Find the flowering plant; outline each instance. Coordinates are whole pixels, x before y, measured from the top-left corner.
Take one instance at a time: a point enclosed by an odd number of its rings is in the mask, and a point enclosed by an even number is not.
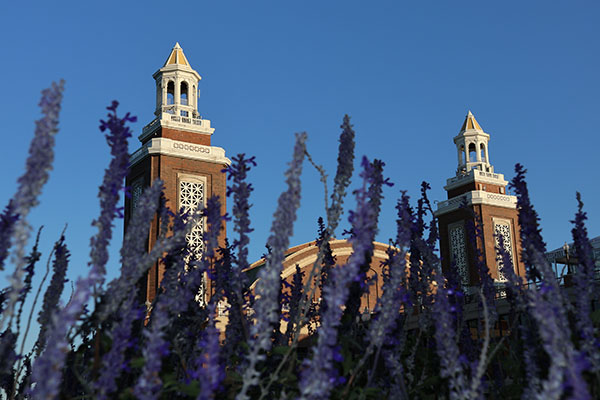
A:
[[[438,237],[437,221],[427,196],[428,184],[424,182],[415,208],[410,205],[410,197],[402,190],[398,205],[397,231],[390,243],[382,270],[383,286],[375,307],[365,316],[359,299],[371,290],[367,274],[373,255],[383,188],[392,184],[384,176],[384,162],[362,158],[362,184],[354,192],[357,208],[349,212],[351,253],[346,263],[337,262],[330,245],[343,212],[342,207],[354,168],[354,132],[348,116],[344,117],[332,197],[325,196],[325,220],[319,219],[318,255],[311,270],[297,270],[289,280],[280,277],[301,197],[301,173],[305,158],[318,169],[327,190],[326,173],[311,158],[304,133],[297,135],[292,160],[285,174],[287,187],[281,195],[274,216],[264,264],[254,285],[247,271],[252,187],[247,178],[256,161],[240,153],[226,170],[231,183],[227,195],[233,197],[233,231],[238,235],[219,249],[218,238],[222,233],[221,199],[213,197],[196,213],[180,214],[166,208],[162,182],[156,181],[143,192],[129,221],[121,252],[121,274],[111,282],[104,282],[114,219],[123,215],[119,195],[128,167],[127,141],[134,116],[117,116],[118,102],[111,103],[107,120],[100,122],[113,156],[99,191],[100,215],[92,224],[99,229],[90,242],[90,272],[78,280],[68,303],[60,302],[70,257],[65,232],[53,247],[52,276],[46,285],[49,267],[36,294],[26,326],[21,323],[23,308],[40,256],[37,240],[28,256],[24,255],[31,229],[26,219],[48,178],[63,89],[62,82],[44,91],[40,104],[44,115],[38,123],[29,158],[17,191],[0,216],[0,270],[9,267],[8,255],[14,268],[7,286],[0,291],[0,386],[2,398],[13,399],[134,399],[270,399],[489,398],[588,399],[600,397],[600,315],[597,306],[596,266],[585,225],[586,218],[580,193],[572,230],[579,267],[575,269],[572,288],[560,285],[543,255],[545,251],[537,216],[529,198],[523,167],[517,164],[512,186],[517,194],[521,240],[528,281],[516,276],[500,236],[496,254],[506,276],[506,285],[497,290],[482,256],[477,256],[480,288],[467,294],[453,266],[444,271],[436,249]],[[157,295],[152,304],[143,304],[140,281],[157,261],[165,270]],[[186,236],[201,217],[205,222],[203,251],[189,247]],[[34,311],[38,311],[39,334],[32,349],[24,348]],[[144,246],[152,219],[159,218],[162,228],[152,250]],[[476,244],[480,222],[474,217],[468,229]],[[198,292],[206,291],[205,276],[214,282],[199,302]],[[46,286],[39,310],[36,302]]]

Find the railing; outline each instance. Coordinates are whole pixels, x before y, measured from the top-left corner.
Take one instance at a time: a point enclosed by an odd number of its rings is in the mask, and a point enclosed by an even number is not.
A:
[[[176,122],[180,123],[191,124],[198,126],[202,126],[206,123],[200,118],[194,118],[175,115],[170,113],[166,112],[163,114],[163,118],[168,118],[164,115],[166,114],[170,116],[170,121]],[[142,129],[142,133],[144,134],[154,129],[160,124],[161,118],[156,118],[149,123]]]
[[[476,285],[471,285],[463,288],[466,304],[472,303],[480,301],[480,298],[478,293],[480,286]],[[497,300],[507,298],[508,286],[505,282],[495,282],[495,294],[494,298]],[[567,274],[563,275],[557,276],[555,278],[559,287],[565,287],[567,288],[573,286],[573,274]],[[540,289],[542,282],[540,281],[530,281],[523,283],[522,288],[526,290],[531,290]],[[590,284],[600,285],[600,269],[596,268],[593,281]]]

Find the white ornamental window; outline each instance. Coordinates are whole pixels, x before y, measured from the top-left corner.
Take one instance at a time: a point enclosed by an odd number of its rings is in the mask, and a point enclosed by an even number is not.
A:
[[[468,261],[466,249],[465,232],[463,224],[460,222],[449,225],[449,237],[451,258],[451,264],[454,265],[457,270],[460,282],[463,286],[469,286],[469,280]]]
[[[514,266],[513,248],[512,243],[511,230],[511,226],[510,221],[498,220],[494,220],[494,232],[495,244],[498,249],[500,245],[500,237],[502,237],[504,253],[508,254]],[[501,282],[505,282],[507,280],[504,271],[505,266],[502,259],[498,259],[497,262],[498,277],[496,280]]]
[[[131,188],[131,214],[133,214],[133,212],[137,207],[139,199],[140,198],[143,191],[143,178],[141,177],[139,178],[138,178],[132,183]]]
[[[205,203],[205,182],[197,178],[182,178],[179,182],[179,208],[181,212],[185,212],[192,213],[199,209],[203,208]],[[187,242],[190,247],[194,251],[195,255],[199,257],[204,248],[203,239],[204,227],[202,221],[198,221],[187,236]]]

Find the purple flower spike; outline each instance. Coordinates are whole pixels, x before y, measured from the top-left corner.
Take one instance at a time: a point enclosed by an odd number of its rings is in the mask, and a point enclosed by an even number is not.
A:
[[[18,219],[18,215],[14,211],[14,202],[10,200],[4,211],[0,215],[0,271],[4,270],[4,261],[6,260],[10,246],[10,242],[13,228],[14,225]]]
[[[159,376],[162,365],[162,358],[169,352],[169,342],[165,336],[166,329],[171,323],[173,317],[184,312],[195,298],[202,283],[202,277],[204,272],[209,270],[214,258],[217,241],[222,225],[221,207],[218,196],[213,196],[207,200],[207,206],[202,212],[202,216],[206,217],[207,230],[203,233],[204,251],[200,267],[191,266],[186,274],[187,266],[183,258],[179,258],[178,262],[166,269],[161,285],[162,290],[152,311],[149,326],[143,333],[145,340],[143,352],[145,363],[140,376],[132,392],[140,399],[157,399],[160,393],[162,382]],[[195,224],[195,219],[187,222],[187,229],[190,230]]]
[[[51,318],[59,309],[59,301],[64,288],[65,278],[69,260],[70,254],[65,243],[65,238],[63,234],[55,246],[55,258],[53,264],[53,274],[49,285],[44,296],[42,307],[37,320],[40,325],[40,330],[36,344],[36,354],[39,355],[45,347],[46,343],[46,333],[50,327]]]
[[[339,222],[342,212],[343,200],[346,194],[346,189],[350,183],[354,168],[354,153],[355,141],[354,143],[355,133],[353,127],[350,123],[350,117],[345,115],[341,126],[342,132],[339,139],[339,143],[337,171],[334,180],[334,187],[331,196],[331,205],[327,211],[328,237],[333,236],[335,230]]]
[[[214,317],[215,315],[216,303],[212,302],[207,306],[209,317],[208,325],[203,332],[197,348],[201,349],[201,356],[195,362],[195,370],[189,372],[192,377],[199,380],[201,384],[200,391],[196,400],[207,400],[214,399],[216,394],[219,390],[222,382],[225,377],[225,371],[221,363],[221,352],[219,340],[220,332],[216,327]]]
[[[546,246],[541,235],[541,230],[539,226],[539,218],[530,201],[525,176],[526,171],[521,164],[516,164],[515,167],[516,176],[511,180],[509,186],[513,188],[517,196],[517,208],[519,212],[518,217],[520,228],[520,235],[522,243],[522,259],[526,266],[529,280],[535,280],[542,277],[532,261],[531,256],[527,250],[528,248],[532,247],[542,254],[546,252]],[[554,275],[545,277],[548,279],[552,279]]]
[[[247,174],[252,166],[256,166],[255,157],[245,158],[245,154],[241,153],[236,157],[232,157],[233,162],[224,172],[228,173],[227,179],[234,182],[227,189],[227,196],[233,195],[234,201],[232,213],[233,213],[234,231],[238,233],[239,237],[233,242],[233,246],[237,249],[237,257],[238,269],[242,270],[250,266],[247,260],[248,252],[247,247],[250,241],[248,236],[253,230],[250,226],[249,210],[252,206],[249,202],[250,195],[253,190],[251,184],[247,182]]]
[[[100,218],[94,224],[99,227],[97,235],[91,239],[92,248],[91,253],[91,268],[87,277],[78,280],[69,304],[58,313],[53,315],[50,328],[47,335],[47,343],[52,343],[36,360],[33,366],[31,383],[35,385],[31,393],[32,398],[55,398],[58,394],[66,354],[70,350],[66,335],[69,330],[76,322],[86,306],[93,291],[104,283],[105,265],[108,259],[107,245],[112,235],[112,224],[119,199],[118,191],[126,174],[128,165],[127,139],[131,134],[130,128],[124,126],[126,122],[136,120],[127,114],[122,120],[115,115],[116,102],[113,102],[108,122],[101,121],[101,130],[109,129],[107,140],[111,148],[112,159],[109,167],[105,172],[104,180],[99,193],[101,208]]]
[[[104,320],[110,315],[118,315],[118,319],[113,325],[111,330],[108,334],[112,340],[112,345],[110,349],[103,357],[103,367],[97,380],[94,385],[99,399],[108,399],[109,395],[117,390],[116,381],[127,364],[125,357],[125,351],[132,345],[131,334],[133,323],[144,316],[144,308],[138,302],[138,287],[137,282],[163,252],[183,242],[184,234],[175,234],[167,239],[159,238],[151,252],[147,253],[145,248],[149,226],[160,204],[163,186],[162,181],[158,180],[151,187],[146,189],[140,197],[126,233],[121,254],[122,265],[121,276],[110,283],[105,296],[106,304],[99,314],[99,319]]]
[[[289,168],[286,173],[288,189],[280,195],[277,208],[275,212],[270,236],[267,245],[271,250],[266,259],[266,265],[260,270],[256,287],[257,298],[254,305],[256,323],[251,326],[251,336],[249,340],[250,352],[248,358],[249,364],[243,375],[243,386],[240,392],[236,397],[237,400],[244,400],[249,398],[247,393],[249,389],[259,383],[260,374],[256,369],[257,363],[265,359],[263,352],[270,350],[272,344],[271,337],[274,326],[279,326],[279,313],[280,277],[285,252],[289,245],[289,239],[293,232],[293,224],[296,218],[296,211],[300,204],[300,197],[301,185],[300,178],[305,152],[306,133],[301,133],[296,136],[293,158]]]
[[[59,116],[64,86],[64,80],[57,83],[53,83],[51,87],[42,91],[42,96],[39,105],[44,116],[36,122],[36,127],[34,137],[30,145],[29,156],[26,162],[25,172],[18,180],[18,188],[2,219],[4,225],[0,235],[0,256],[7,253],[8,248],[7,237],[11,235],[14,247],[13,260],[15,270],[10,279],[11,288],[6,307],[0,320],[0,330],[4,322],[11,316],[23,285],[23,278],[25,262],[25,249],[31,230],[26,218],[32,208],[38,204],[38,199],[44,185],[47,181],[54,157],[54,137],[58,131]],[[2,265],[2,261],[0,257],[0,265]]]
[[[372,253],[373,247],[373,242],[377,229],[376,224],[378,207],[374,207],[371,203],[367,185],[371,186],[375,184],[381,185],[386,181],[381,178],[381,170],[363,158],[363,187],[355,192],[357,201],[357,210],[350,213],[349,219],[352,227],[352,236],[349,240],[352,244],[353,252],[345,266],[332,270],[328,284],[324,287],[322,296],[327,300],[327,310],[321,314],[321,325],[318,331],[318,339],[312,353],[312,359],[306,359],[304,365],[299,386],[301,399],[327,399],[333,387],[329,382],[332,379],[337,382],[338,377],[334,367],[334,362],[336,355],[338,328],[341,322],[342,310],[348,299],[350,285],[358,274],[361,265],[365,264],[367,255]],[[379,191],[375,188],[370,188],[374,193]]]
[[[594,327],[591,318],[591,314],[592,310],[591,306],[594,299],[594,285],[590,284],[594,279],[594,272],[595,268],[592,251],[592,247],[588,238],[587,230],[585,226],[586,214],[583,210],[583,204],[580,193],[577,191],[576,196],[578,204],[578,210],[573,221],[574,226],[572,233],[574,241],[575,253],[579,261],[579,266],[575,272],[574,278],[576,290],[576,310],[575,308],[577,330],[581,341],[581,347],[592,367],[593,372],[600,372],[600,343],[594,333]]]
[[[131,129],[125,124],[129,122],[136,122],[137,118],[127,113],[123,118],[119,118],[116,113],[118,102],[114,100],[108,108],[109,112],[108,119],[100,121],[100,130],[103,132],[107,130],[106,139],[111,149],[112,159],[105,173],[103,182],[99,189],[99,195],[101,210],[100,217],[91,224],[98,228],[98,234],[91,239],[91,259],[90,264],[101,275],[98,284],[102,284],[104,280],[105,266],[108,259],[108,246],[112,237],[112,226],[114,218],[121,215],[118,206],[120,198],[119,194],[129,166],[128,140],[132,133]]]

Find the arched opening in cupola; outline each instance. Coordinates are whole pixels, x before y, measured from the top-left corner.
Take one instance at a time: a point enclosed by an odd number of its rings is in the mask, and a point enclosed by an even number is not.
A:
[[[477,160],[477,152],[476,147],[474,143],[470,143],[468,147],[469,155],[469,162],[476,162]]]
[[[180,91],[180,104],[183,105],[187,106],[188,104],[188,84],[185,82],[181,82]]]
[[[487,162],[485,154],[485,146],[482,142],[480,145],[480,157],[482,162]]]
[[[174,104],[174,83],[173,81],[169,81],[167,85],[167,105]]]

